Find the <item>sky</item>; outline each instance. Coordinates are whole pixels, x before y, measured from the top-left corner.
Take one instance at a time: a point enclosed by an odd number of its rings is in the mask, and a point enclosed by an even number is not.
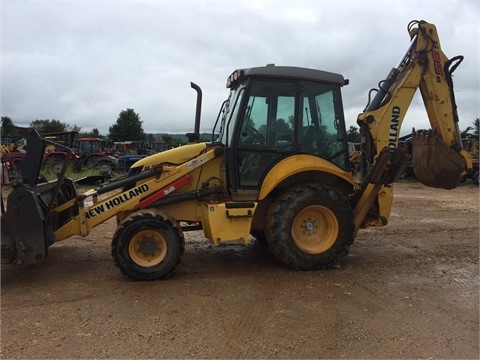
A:
[[[103,136],[116,121],[121,111],[130,108],[139,114],[145,133],[179,133],[194,132],[196,93],[190,86],[190,82],[198,83],[203,93],[201,132],[211,132],[221,105],[228,95],[225,85],[227,77],[236,69],[274,64],[278,65],[308,67],[342,74],[351,83],[342,90],[347,128],[356,125],[357,115],[365,109],[370,88],[376,88],[403,56],[410,42],[407,26],[411,20],[424,20],[436,25],[444,52],[449,58],[462,54],[465,58],[453,75],[461,129],[468,128],[480,116],[479,87],[480,9],[477,0],[421,1],[341,1],[265,1],[207,1],[49,0],[1,0],[1,70],[0,115],[10,117],[16,126],[27,126],[36,119],[55,119],[86,131],[98,129]],[[430,127],[419,92],[415,97],[404,121],[401,134],[409,133],[413,127],[421,129]]]

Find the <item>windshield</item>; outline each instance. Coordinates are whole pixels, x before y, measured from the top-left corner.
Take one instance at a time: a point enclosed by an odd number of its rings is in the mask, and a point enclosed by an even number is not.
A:
[[[225,145],[227,145],[231,140],[235,123],[232,119],[235,119],[239,109],[239,107],[243,93],[244,87],[239,87],[231,91],[228,98],[223,103],[218,115],[213,132],[213,139],[215,142],[219,142]]]

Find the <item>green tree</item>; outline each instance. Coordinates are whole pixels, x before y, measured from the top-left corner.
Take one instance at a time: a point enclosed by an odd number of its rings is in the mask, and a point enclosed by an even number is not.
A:
[[[184,144],[184,143],[180,137],[181,136],[175,135],[164,134],[163,136],[162,134],[162,139],[167,149],[175,147],[178,147]]]
[[[467,128],[460,133],[462,139],[466,139],[477,138],[479,137],[479,123],[480,119],[478,117],[473,123],[473,127],[471,126],[467,126]],[[473,135],[471,132],[473,129]]]
[[[359,142],[360,140],[360,134],[358,129],[354,126],[350,126],[348,130],[347,131],[347,141],[350,142]]]
[[[173,140],[172,136],[168,135],[162,135],[162,138],[164,142],[166,147],[168,147],[172,146],[173,142]]]
[[[132,109],[128,108],[129,109],[121,111],[117,119],[116,123],[109,128],[109,132],[108,136],[111,141],[146,140],[146,135],[142,127],[142,122],[139,115]]]
[[[16,128],[13,123],[11,119],[9,117],[5,116],[6,117],[1,117],[1,131],[2,136],[12,136],[14,137],[18,135],[17,132]]]
[[[91,134],[92,137],[96,137],[98,138],[100,137],[100,133],[98,129],[97,128],[93,128],[95,129],[92,129]]]
[[[470,131],[474,129],[473,128],[469,126],[466,129],[460,132],[460,135],[462,139],[467,139],[473,136],[472,135],[471,133],[470,135]]]
[[[81,128],[73,124],[73,126],[55,119],[50,120],[48,119],[38,119],[31,122],[30,126],[37,129],[41,133],[61,132],[68,131],[73,131],[80,132]]]
[[[95,128],[90,131],[84,132],[79,133],[78,136],[81,137],[87,137],[100,138],[104,139],[105,137],[106,136],[102,136],[97,128]]]
[[[280,118],[276,120],[275,125],[275,130],[274,128],[276,140],[278,140],[285,139],[291,137],[293,140],[293,132],[294,134],[293,128],[290,121],[287,122],[287,121],[281,118]],[[260,134],[261,134],[265,137],[267,137],[267,126],[265,125],[261,125],[258,130]]]

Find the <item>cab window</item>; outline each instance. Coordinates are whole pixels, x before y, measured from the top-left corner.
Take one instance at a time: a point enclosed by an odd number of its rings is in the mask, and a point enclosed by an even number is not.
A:
[[[295,111],[295,88],[294,84],[287,82],[257,81],[252,84],[250,90],[242,120],[242,124],[238,136],[238,146],[239,186],[258,186],[261,179],[266,170],[288,151],[292,151],[294,147]]]

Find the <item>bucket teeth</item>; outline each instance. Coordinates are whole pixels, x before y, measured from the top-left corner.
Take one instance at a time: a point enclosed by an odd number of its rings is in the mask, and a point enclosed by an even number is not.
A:
[[[417,130],[413,129],[412,134],[412,138],[418,137],[431,138],[438,136],[437,131],[435,130],[429,129],[425,129]]]

